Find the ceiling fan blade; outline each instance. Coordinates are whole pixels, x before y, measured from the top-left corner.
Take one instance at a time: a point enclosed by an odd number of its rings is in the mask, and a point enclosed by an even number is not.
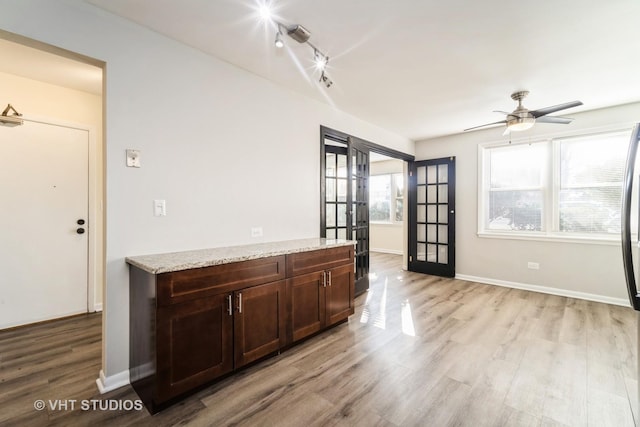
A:
[[[539,109],[538,110],[530,111],[530,114],[535,118],[536,118],[552,113],[562,110],[582,105],[584,104],[580,101],[573,101],[548,107]]]
[[[511,115],[512,113],[507,112],[499,110],[493,110],[493,112],[498,113],[500,113],[506,115]]]
[[[482,125],[464,129],[464,131],[467,131],[476,129],[484,127],[497,125],[500,124],[506,124],[507,122],[506,120],[502,120],[502,121],[495,122]]]
[[[536,119],[536,122],[541,123],[546,123],[563,124],[567,124],[571,123],[573,119],[571,118],[564,117],[550,116],[541,116]]]

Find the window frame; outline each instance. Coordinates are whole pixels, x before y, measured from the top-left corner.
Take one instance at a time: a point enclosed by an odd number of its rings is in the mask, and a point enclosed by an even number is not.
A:
[[[618,245],[621,239],[620,234],[612,233],[589,233],[567,232],[560,231],[560,212],[559,202],[561,186],[561,145],[562,141],[580,138],[588,138],[592,136],[621,134],[628,138],[632,128],[625,126],[599,130],[591,132],[564,134],[560,136],[543,136],[512,141],[487,142],[478,145],[478,185],[477,236],[484,238],[519,240],[544,241],[609,245]],[[489,197],[491,180],[489,154],[491,149],[496,148],[527,144],[540,144],[548,144],[547,151],[548,157],[545,169],[551,169],[546,171],[543,178],[543,191],[541,221],[542,231],[533,231],[491,230],[485,225],[489,214]],[[637,224],[634,224],[634,232],[637,233]]]

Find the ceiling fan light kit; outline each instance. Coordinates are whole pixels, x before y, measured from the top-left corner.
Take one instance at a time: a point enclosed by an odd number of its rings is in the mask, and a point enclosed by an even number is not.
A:
[[[495,111],[506,115],[505,120],[500,121],[464,129],[466,131],[477,129],[500,124],[506,124],[505,134],[515,131],[523,131],[531,128],[536,122],[558,124],[569,124],[573,119],[565,117],[551,116],[546,115],[566,109],[582,105],[582,101],[574,101],[543,108],[536,110],[529,110],[523,106],[522,101],[529,93],[528,91],[518,91],[511,94],[513,100],[518,102],[518,106],[513,112],[509,113],[501,111]]]

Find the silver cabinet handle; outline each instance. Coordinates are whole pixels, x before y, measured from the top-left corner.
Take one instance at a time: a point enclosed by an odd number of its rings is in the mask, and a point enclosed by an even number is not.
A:
[[[332,280],[331,271],[329,271],[328,274],[328,286],[332,287]]]
[[[323,287],[326,287],[327,285],[327,276],[326,271],[323,271],[322,273],[323,277],[322,281]]]
[[[238,312],[241,313],[242,313],[242,294],[241,292],[237,294],[238,298]]]
[[[232,301],[232,296],[230,293],[227,297],[228,305],[227,311],[230,316],[233,314]]]

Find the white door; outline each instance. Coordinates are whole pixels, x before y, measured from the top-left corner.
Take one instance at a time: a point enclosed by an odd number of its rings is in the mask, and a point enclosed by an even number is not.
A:
[[[24,125],[15,127],[0,126],[0,329],[75,314],[87,312],[88,222],[88,131],[59,126],[25,121]]]

